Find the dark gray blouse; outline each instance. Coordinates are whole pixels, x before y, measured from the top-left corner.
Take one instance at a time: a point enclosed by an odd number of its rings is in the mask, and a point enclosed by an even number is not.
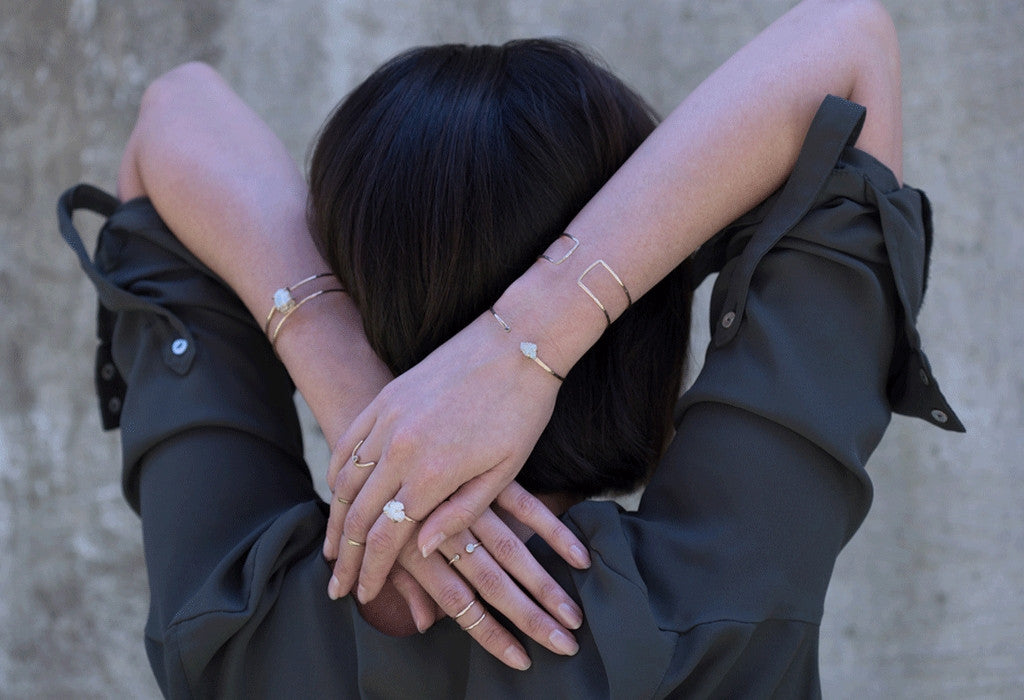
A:
[[[152,599],[145,644],[160,686],[168,696],[267,697],[814,697],[820,694],[817,664],[818,630],[825,593],[837,554],[863,520],[872,496],[865,464],[896,410],[953,430],[963,430],[933,378],[914,324],[924,293],[931,232],[927,200],[872,157],[852,147],[864,115],[861,107],[831,96],[821,105],[791,179],[780,191],[718,235],[696,255],[698,279],[720,270],[711,301],[712,337],[703,370],[676,408],[677,433],[635,513],[608,502],[585,502],[570,509],[563,518],[591,550],[594,566],[583,572],[572,570],[535,537],[530,549],[585,610],[576,657],[559,657],[523,639],[534,664],[528,672],[513,671],[492,658],[449,621],[422,634],[400,639],[381,635],[362,620],[351,598],[331,602],[324,593],[331,569],[319,554],[328,510],[312,489],[287,375],[242,303],[178,243],[146,199],[123,203],[84,184],[65,193],[59,207],[62,229],[100,295],[97,385],[105,427],[121,426],[124,459],[123,484],[130,505],[141,513]],[[70,220],[75,208],[91,208],[109,216],[91,262]]]

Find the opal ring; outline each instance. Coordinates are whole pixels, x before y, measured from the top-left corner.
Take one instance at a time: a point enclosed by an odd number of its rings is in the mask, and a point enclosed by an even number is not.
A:
[[[421,521],[411,518],[405,514],[404,505],[401,501],[395,500],[391,500],[382,508],[382,512],[392,521],[396,523],[400,523],[406,521],[417,524]]]

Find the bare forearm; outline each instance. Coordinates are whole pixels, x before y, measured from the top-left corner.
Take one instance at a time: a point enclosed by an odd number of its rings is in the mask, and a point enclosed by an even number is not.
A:
[[[813,115],[825,95],[832,93],[867,105],[869,115],[858,144],[901,174],[898,50],[890,19],[878,4],[866,1],[808,0],[777,21],[725,63],[678,106],[567,228],[582,242],[579,251],[557,268],[540,260],[504,296],[504,313],[516,319],[517,308],[530,309],[521,324],[547,343],[548,362],[567,370],[604,330],[604,314],[575,286],[577,276],[598,257],[605,260],[621,277],[635,297],[645,292],[709,237],[778,188],[792,168]],[[588,275],[614,315],[626,309],[626,298],[608,275]]]
[[[306,185],[283,145],[255,113],[251,111],[209,67],[191,63],[162,76],[148,89],[119,174],[119,195],[124,199],[145,194],[184,244],[230,285],[261,324],[265,319],[275,290],[327,268],[308,235],[305,219]],[[278,351],[329,440],[334,441],[390,377],[366,344],[357,311],[346,294],[326,294],[293,313],[275,345]]]

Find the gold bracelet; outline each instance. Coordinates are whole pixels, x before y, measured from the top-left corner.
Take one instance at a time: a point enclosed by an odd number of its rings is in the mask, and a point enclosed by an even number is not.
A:
[[[605,306],[591,290],[586,285],[583,281],[584,277],[592,270],[599,265],[608,271],[622,289],[626,296],[627,300],[627,310],[632,304],[632,300],[631,295],[619,276],[616,274],[604,260],[599,259],[593,263],[582,272],[578,278],[577,284],[597,305],[603,313],[609,326],[611,325],[611,318]]]
[[[265,320],[264,334],[269,336],[269,331],[272,319],[275,313],[287,314],[294,310],[298,305],[292,296],[291,292],[300,287],[308,283],[320,278],[331,276],[331,272],[324,272],[315,274],[305,278],[289,286],[276,290],[273,296],[273,305]]]
[[[284,314],[275,328],[270,340],[272,347],[275,347],[279,332],[286,321],[298,308],[308,301],[324,294],[335,292],[344,292],[345,290],[341,288],[331,288],[320,290],[313,293],[292,304]]]
[[[520,343],[520,350],[525,357],[532,360],[550,374],[560,381],[564,381],[564,377],[557,373],[549,366],[537,356],[537,344],[525,341]]]
[[[580,246],[580,241],[571,234],[564,232],[558,238],[565,237],[571,240],[573,243],[569,250],[558,259],[554,259],[546,253],[543,254],[539,257],[555,265],[559,265],[571,256],[575,250]]]

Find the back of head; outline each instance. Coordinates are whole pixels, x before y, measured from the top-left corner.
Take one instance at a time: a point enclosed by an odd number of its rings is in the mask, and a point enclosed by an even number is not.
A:
[[[549,40],[522,40],[499,46],[440,46],[415,49],[390,60],[353,91],[326,122],[313,151],[310,166],[310,225],[320,249],[360,310],[369,343],[395,374],[405,372],[488,308],[539,256],[656,125],[648,106],[625,85],[570,44]],[[518,479],[526,488],[539,493],[564,492],[582,496],[631,490],[645,481],[669,434],[671,408],[679,389],[689,326],[690,294],[685,271],[679,268],[631,307],[565,377],[551,421]]]

